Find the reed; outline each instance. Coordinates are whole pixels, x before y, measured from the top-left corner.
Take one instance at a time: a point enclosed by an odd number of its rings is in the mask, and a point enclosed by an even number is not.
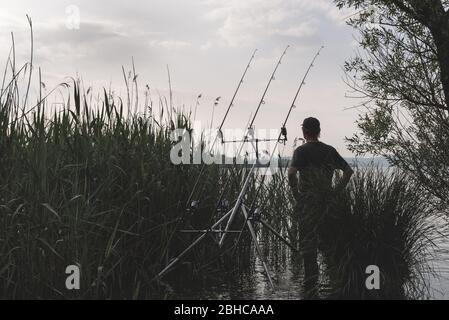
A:
[[[432,198],[408,175],[396,169],[370,167],[363,169],[358,169],[350,184],[346,190],[329,196],[327,209],[316,217],[317,229],[320,239],[320,244],[332,290],[331,298],[377,299],[400,299],[425,298],[429,296],[428,280],[433,271],[430,262],[436,249],[435,242],[442,237],[443,226],[437,223],[441,215],[432,207]],[[380,290],[367,290],[365,282],[368,276],[365,269],[371,265],[379,266],[380,272]]]
[[[166,117],[155,120],[153,115],[126,114],[123,103],[106,92],[98,105],[91,105],[78,80],[64,86],[72,90],[66,99],[67,104],[55,111],[47,111],[47,98],[40,99],[35,109],[24,111],[20,105],[19,85],[14,80],[2,92],[0,103],[0,250],[0,298],[150,298],[160,291],[152,280],[170,258],[182,249],[190,238],[177,232],[180,227],[208,228],[208,222],[214,219],[215,207],[224,179],[241,179],[244,168],[230,168],[225,170],[216,166],[208,166],[200,187],[207,192],[199,209],[186,226],[186,201],[199,170],[198,165],[174,166],[169,159],[172,144],[169,133],[175,128],[191,129],[188,117],[175,110],[172,119]],[[65,289],[65,267],[79,264],[82,274],[82,289],[71,293]],[[215,254],[207,245],[193,252],[193,273]],[[233,182],[226,195],[232,198],[238,191],[238,184]],[[162,110],[168,106],[160,105]]]

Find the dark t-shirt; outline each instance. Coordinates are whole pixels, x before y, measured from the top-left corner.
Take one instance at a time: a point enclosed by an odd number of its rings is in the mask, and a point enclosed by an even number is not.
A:
[[[314,188],[330,188],[332,185],[333,174],[336,169],[346,170],[350,169],[349,165],[333,147],[320,142],[309,142],[297,148],[294,153],[291,165],[299,170],[300,178],[299,188],[301,192],[310,191]]]

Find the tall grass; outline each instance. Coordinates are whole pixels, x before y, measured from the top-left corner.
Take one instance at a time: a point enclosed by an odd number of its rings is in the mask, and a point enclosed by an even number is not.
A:
[[[326,282],[319,285],[324,289],[320,296],[332,299],[402,299],[429,298],[431,294],[429,279],[436,274],[432,267],[432,262],[437,252],[436,243],[443,239],[447,239],[447,228],[442,222],[446,221],[444,213],[437,209],[432,197],[408,175],[393,168],[383,168],[372,165],[365,168],[358,168],[347,188],[337,192],[324,189],[312,190],[302,200],[308,202],[308,212],[296,212],[286,182],[285,171],[281,171],[269,180],[264,189],[260,206],[264,208],[265,218],[293,243],[301,247],[305,244],[298,240],[306,237],[304,232],[311,232],[318,236],[320,259],[323,275],[320,279]],[[269,254],[277,261],[284,264],[291,252],[266,230],[262,230],[261,237]],[[367,290],[366,279],[370,276],[366,272],[367,266],[377,265],[380,270],[380,290]],[[307,230],[298,225],[299,221],[313,227]],[[293,263],[301,263],[301,259],[292,259]]]
[[[434,211],[431,197],[413,180],[406,174],[394,169],[371,168],[359,169],[346,190],[329,196],[327,210],[323,209],[322,214],[315,218],[322,251],[330,280],[333,298],[386,299],[425,298],[429,294],[427,278],[432,271],[430,263],[435,247],[434,242],[443,235],[439,231],[443,227],[437,225],[438,212]],[[379,290],[367,290],[365,283],[367,277],[366,268],[372,265],[379,266],[381,278]]]
[[[16,66],[14,37],[11,52],[8,58],[1,85],[0,102],[0,298],[145,298],[160,297],[160,283],[154,281],[155,275],[193,239],[192,235],[178,233],[179,229],[207,229],[221,212],[216,210],[219,199],[227,199],[230,207],[238,194],[241,182],[249,168],[239,166],[221,167],[214,165],[206,167],[192,200],[201,200],[199,207],[192,213],[187,203],[200,171],[200,166],[191,165],[175,166],[170,162],[170,153],[173,143],[170,138],[172,131],[179,128],[191,131],[190,115],[174,108],[170,83],[170,103],[160,95],[158,113],[147,85],[144,102],[140,101],[134,61],[130,73],[122,68],[127,91],[125,99],[105,90],[95,100],[92,88],[85,90],[79,79],[65,83],[47,92],[39,68],[38,81],[33,85],[32,81],[34,72],[32,40],[30,60],[20,68]],[[238,239],[238,252],[233,242],[226,247],[227,259],[219,259],[222,253],[212,240],[194,250],[186,260],[192,261],[188,269],[193,277],[201,271],[210,271],[224,261],[246,261],[248,234]],[[81,268],[81,290],[71,292],[65,289],[66,267],[75,264]],[[55,109],[49,102],[57,93],[62,93],[63,103]],[[247,201],[252,202],[255,197],[256,177],[251,183]],[[185,278],[181,264],[177,271],[168,274],[167,278]],[[202,140],[190,148],[207,148]],[[244,221],[236,219],[235,226],[241,227]],[[32,21],[28,18],[32,39],[33,34]]]
[[[103,100],[96,105],[90,103],[78,82],[71,84],[72,92],[62,109],[49,112],[46,98],[39,100],[35,109],[25,111],[20,104],[19,86],[14,79],[2,92],[0,106],[0,298],[152,298],[159,290],[153,279],[166,263],[184,248],[192,237],[175,232],[182,227],[207,228],[215,216],[215,206],[226,179],[240,181],[245,168],[220,169],[217,165],[208,167],[199,189],[204,193],[200,207],[190,219],[186,216],[186,202],[199,171],[198,167],[193,165],[173,166],[169,158],[172,145],[170,134],[174,128],[192,129],[186,116],[173,112],[173,117],[156,120],[152,114],[140,116],[136,114],[125,115],[123,103],[104,92]],[[80,266],[82,274],[81,291],[69,292],[65,287],[65,267],[76,264]],[[213,251],[206,246],[192,252],[198,262],[192,268],[197,270]],[[234,182],[226,192],[226,197],[234,197],[238,190],[238,183]]]

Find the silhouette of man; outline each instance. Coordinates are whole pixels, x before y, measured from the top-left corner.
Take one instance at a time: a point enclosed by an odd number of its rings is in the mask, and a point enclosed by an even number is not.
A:
[[[303,121],[302,127],[303,135],[306,143],[296,149],[294,153],[288,173],[289,184],[295,198],[297,204],[296,209],[299,222],[301,251],[304,265],[304,288],[306,292],[306,298],[317,298],[317,282],[319,274],[319,270],[317,261],[318,239],[317,229],[319,220],[326,208],[326,201],[334,190],[345,188],[353,174],[353,170],[334,148],[319,141],[321,130],[319,119],[313,118],[308,118]],[[334,172],[339,169],[342,170],[344,174],[335,187],[333,187],[333,178]]]

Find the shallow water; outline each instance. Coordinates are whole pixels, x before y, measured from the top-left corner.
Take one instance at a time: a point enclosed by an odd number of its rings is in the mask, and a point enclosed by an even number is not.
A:
[[[182,299],[186,299],[241,300],[265,300],[269,299],[278,300],[298,300],[302,299],[302,290],[301,285],[303,277],[302,270],[294,267],[292,263],[287,263],[284,268],[278,268],[278,270],[269,269],[276,290],[272,290],[264,271],[263,266],[259,259],[256,259],[253,270],[243,273],[233,279],[229,279],[222,284],[209,286],[196,291],[185,288],[175,293],[176,298]]]
[[[229,279],[220,281],[220,284],[205,286],[199,289],[194,289],[188,285],[181,289],[178,288],[173,294],[173,299],[204,300],[299,300],[304,299],[302,284],[304,275],[300,264],[289,256],[284,263],[269,264],[269,269],[273,280],[274,290],[272,288],[267,278],[262,263],[257,257],[254,260],[252,269],[239,274]],[[422,299],[440,300],[449,300],[449,237],[445,237],[441,236],[435,243],[436,247],[433,254],[427,261],[433,273],[424,272],[427,290],[426,289]],[[431,221],[438,224],[440,233],[448,235],[449,225],[449,218],[441,217]],[[320,297],[325,298],[330,289],[326,285],[326,280],[322,278],[320,280],[321,286],[319,290]],[[320,275],[324,274],[322,269]]]
[[[185,288],[176,290],[174,294],[174,299],[203,300],[299,300],[303,299],[302,285],[303,277],[302,269],[295,263],[289,259],[283,266],[276,269],[270,265],[270,273],[272,276],[275,289],[272,289],[264,271],[263,266],[259,259],[255,259],[253,270],[243,273],[232,279],[224,280],[222,284],[208,286],[198,289]],[[427,274],[427,282],[429,286],[429,294],[422,299],[440,300],[441,299],[449,300],[449,243],[441,241],[436,255],[430,262],[436,274]],[[328,290],[325,284],[322,284],[319,291],[321,297],[325,297]],[[320,283],[325,283],[324,279],[320,279]]]
[[[429,275],[428,279],[430,287],[430,291],[431,299],[443,300],[449,300],[449,243],[446,241],[440,241],[438,251],[436,257],[430,262],[436,273],[436,275]]]

